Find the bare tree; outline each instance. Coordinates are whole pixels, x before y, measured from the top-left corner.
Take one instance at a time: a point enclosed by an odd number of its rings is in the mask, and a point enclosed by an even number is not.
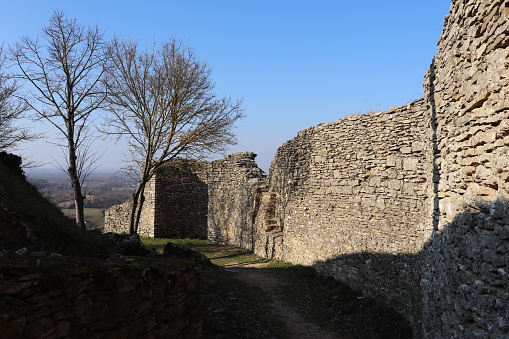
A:
[[[103,65],[105,55],[103,48],[103,34],[96,28],[80,26],[74,19],[68,19],[61,11],[55,11],[48,26],[42,30],[42,38],[32,39],[24,37],[12,49],[13,58],[20,70],[19,78],[28,81],[31,85],[32,90],[25,99],[30,108],[35,112],[37,117],[47,119],[61,134],[66,152],[67,170],[73,189],[76,209],[76,223],[85,229],[83,202],[85,198],[82,192],[83,181],[86,176],[85,172],[94,157],[86,154],[90,140],[89,128],[93,112],[100,108],[105,98],[105,93],[102,87]]]
[[[6,68],[6,57],[3,50],[3,46],[0,46],[0,150],[11,149],[16,147],[20,142],[32,140],[38,136],[33,133],[31,133],[29,129],[15,124],[17,122],[22,118],[22,114],[26,111],[27,105],[21,100],[16,97],[16,93],[19,89],[19,86],[5,70]]]
[[[130,234],[137,233],[141,213],[145,197],[145,186],[163,164],[175,158],[202,159],[214,153],[225,151],[226,147],[237,142],[233,130],[235,122],[242,117],[241,100],[233,101],[229,98],[217,97],[213,92],[215,84],[211,79],[211,68],[197,58],[192,49],[181,42],[172,40],[150,50],[139,50],[136,42],[123,42],[116,39],[109,45],[108,51],[107,84],[110,116],[108,133],[119,137],[126,136],[131,156],[127,170],[137,178],[139,184],[134,194],[130,219]]]

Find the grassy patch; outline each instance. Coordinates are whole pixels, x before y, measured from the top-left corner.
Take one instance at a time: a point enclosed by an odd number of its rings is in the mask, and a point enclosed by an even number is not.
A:
[[[142,237],[141,239],[144,245],[152,247],[156,249],[161,254],[167,242],[171,242],[179,245],[186,246],[207,256],[211,260],[213,264],[220,266],[225,266],[236,263],[245,263],[266,262],[270,261],[255,255],[249,250],[240,248],[235,246],[229,246],[209,244],[207,240],[197,239],[176,239],[150,238]]]
[[[94,224],[98,226],[102,226],[104,223],[104,209],[100,208],[84,208],[85,220],[89,220],[93,222]],[[75,217],[75,209],[62,208],[62,213],[72,219],[76,218]]]

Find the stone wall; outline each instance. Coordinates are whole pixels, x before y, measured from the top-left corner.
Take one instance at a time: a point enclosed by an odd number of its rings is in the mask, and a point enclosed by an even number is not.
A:
[[[111,207],[105,211],[105,218],[104,225],[102,229],[105,232],[114,232],[120,234],[125,233],[129,233],[129,220],[131,209],[132,204],[131,199],[121,204],[117,205]]]
[[[156,174],[147,184],[145,191],[145,200],[139,224],[138,235],[148,237],[173,238],[207,238],[207,219],[208,193],[206,163],[175,161],[159,169]],[[110,207],[105,213],[105,224],[103,228],[103,232],[129,233],[129,219],[131,211],[132,202],[128,200],[122,204]]]
[[[416,337],[437,338],[460,337],[509,338],[509,171],[509,0],[454,0],[438,45],[438,52],[425,77],[425,97],[407,105],[368,115],[350,116],[335,122],[316,126],[305,130],[279,148],[266,180],[246,152],[213,163],[207,168],[208,202],[208,235],[211,242],[236,244],[248,248],[263,256],[313,266],[323,273],[344,281],[367,294],[384,300],[409,317]]]
[[[104,225],[102,229],[103,232],[113,232],[121,234],[124,233],[129,234],[129,223],[132,205],[132,201],[131,199],[119,205],[116,205],[111,207],[105,211],[105,218]],[[139,236],[154,237],[154,229],[149,225],[153,225],[156,217],[156,193],[155,189],[156,183],[156,179],[151,179],[146,186],[145,201],[140,218],[140,222],[138,232]]]
[[[239,152],[229,155],[223,159],[209,162],[187,161],[174,161],[161,168],[149,182],[145,193],[146,199],[143,209],[138,232],[141,236],[167,238],[207,238],[214,243],[229,243],[252,248],[253,238],[253,223],[256,207],[245,202],[253,201],[266,175],[258,167],[253,159],[257,156],[251,152]],[[105,212],[105,224],[103,232],[128,233],[129,217],[131,202],[127,202],[112,207]]]
[[[158,173],[155,180],[155,186],[150,193],[155,193],[156,197],[154,204],[154,219],[153,223],[143,223],[143,228],[150,237],[171,238],[200,238],[205,239],[207,236],[207,223],[208,191],[207,180],[208,174],[207,167],[208,163],[198,162],[189,162],[175,161],[170,165],[164,166]]]
[[[270,170],[267,185],[260,187],[257,194],[244,202],[250,208],[257,205],[254,229],[254,250],[261,255],[316,267],[319,271],[344,281],[368,294],[380,297],[410,317],[416,337],[509,337],[509,175],[507,170],[509,163],[509,0],[455,0],[445,21],[446,27],[438,45],[439,50],[425,78],[425,98],[408,105],[375,114],[348,117],[339,121],[308,128],[279,148]],[[209,216],[216,212],[209,207]]]
[[[60,263],[50,272],[27,266],[0,266],[0,331],[2,338],[199,338],[202,324],[199,292],[201,284],[201,271],[197,268],[166,269],[160,268],[142,268],[136,265],[122,264],[108,264],[75,262],[67,265]]]
[[[256,156],[253,152],[240,152],[229,155],[224,159],[210,162],[208,169],[208,194],[209,198],[208,209],[208,238],[211,243],[232,244],[252,249],[254,245],[254,233],[253,222],[258,210],[261,187],[265,179],[265,174],[256,164],[254,160]]]
[[[424,100],[420,99],[405,106],[367,115],[350,116],[336,122],[320,125],[301,131],[297,137],[279,148],[270,169],[267,192],[263,192],[263,198],[256,221],[257,238],[255,252],[263,256],[315,267],[322,273],[333,276],[373,296],[382,297],[402,311],[419,318],[421,304],[414,287],[419,285],[419,264],[418,255],[432,230],[433,192],[431,159],[432,155],[431,135]]]
[[[509,171],[509,1],[495,0],[465,0],[453,2],[450,13],[445,20],[445,29],[438,45],[439,50],[427,75],[425,87],[436,129],[437,150],[436,167],[440,178],[438,187],[439,211],[436,231],[426,247],[422,281],[424,306],[423,331],[427,337],[465,337],[496,338],[509,337]]]

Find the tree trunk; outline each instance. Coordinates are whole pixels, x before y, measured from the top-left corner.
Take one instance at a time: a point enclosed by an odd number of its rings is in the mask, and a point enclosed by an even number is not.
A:
[[[76,218],[76,222],[80,228],[85,229],[84,208],[84,197],[82,194],[82,189],[78,172],[77,167],[77,163],[76,150],[73,138],[69,136],[68,140],[69,164],[68,172],[71,182],[73,189],[75,204]]]
[[[73,184],[75,198],[76,220],[76,221],[80,228],[86,229],[86,226],[84,216],[84,199],[85,199],[81,193],[81,185],[79,182],[79,178],[76,185],[74,186]]]
[[[138,188],[133,197],[133,203],[130,216],[130,227],[129,231],[130,235],[137,234],[138,232],[139,225],[141,214],[145,199],[144,193],[146,185],[146,182],[141,182],[138,187]]]

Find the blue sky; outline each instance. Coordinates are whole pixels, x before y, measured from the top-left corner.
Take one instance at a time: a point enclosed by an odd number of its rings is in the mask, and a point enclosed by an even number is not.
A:
[[[217,95],[244,99],[246,118],[239,123],[238,132],[239,143],[231,148],[231,152],[252,151],[258,154],[257,162],[266,172],[277,148],[286,141],[296,136],[298,131],[318,124],[337,120],[347,115],[364,113],[370,110],[385,110],[392,106],[399,106],[423,96],[423,77],[436,51],[436,44],[442,31],[444,16],[449,12],[450,0],[380,0],[351,1],[329,0],[301,1],[277,0],[218,0],[214,1],[196,0],[178,1],[168,0],[120,1],[114,0],[62,1],[18,0],[3,3],[0,15],[0,43],[12,44],[21,36],[35,37],[46,24],[54,9],[60,9],[83,25],[97,25],[110,37],[114,35],[138,40],[143,46],[173,38],[181,39],[194,48],[198,56],[212,66]],[[52,161],[50,156],[59,157],[61,152],[43,140],[26,145],[21,153],[43,162]],[[121,168],[122,146],[98,141],[97,146],[105,155],[100,162],[107,168]],[[52,133],[50,126],[39,126],[34,127]]]

